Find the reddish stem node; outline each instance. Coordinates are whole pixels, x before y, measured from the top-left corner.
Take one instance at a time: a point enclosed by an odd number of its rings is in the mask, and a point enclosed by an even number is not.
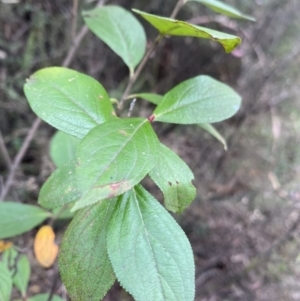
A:
[[[150,115],[152,116],[148,117],[148,119],[150,123],[155,119],[155,115]]]

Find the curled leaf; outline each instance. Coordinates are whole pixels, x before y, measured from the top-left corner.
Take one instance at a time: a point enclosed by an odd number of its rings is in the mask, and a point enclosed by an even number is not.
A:
[[[162,36],[185,36],[207,39],[218,42],[223,46],[224,50],[228,53],[232,51],[241,43],[241,39],[237,36],[225,33],[204,27],[197,26],[183,21],[159,16],[151,14],[146,13],[137,9],[133,9],[133,11],[141,16],[153,26],[157,29]]]

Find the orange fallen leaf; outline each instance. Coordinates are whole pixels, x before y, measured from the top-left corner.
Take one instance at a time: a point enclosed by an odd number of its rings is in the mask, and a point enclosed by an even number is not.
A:
[[[53,231],[52,227],[47,225],[40,228],[36,235],[34,243],[34,250],[36,258],[40,265],[46,268],[48,268],[53,265],[57,256],[58,252],[58,247],[55,243],[55,234]]]
[[[6,242],[2,240],[0,240],[0,253],[6,250],[11,248],[13,245],[13,243],[9,241],[7,242]]]

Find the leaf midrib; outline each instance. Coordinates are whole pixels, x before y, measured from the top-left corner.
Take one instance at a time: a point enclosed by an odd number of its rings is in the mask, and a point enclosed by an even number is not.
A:
[[[152,257],[155,264],[156,269],[160,285],[162,294],[164,296],[164,300],[166,300],[164,293],[163,287],[161,281],[161,279],[164,279],[170,288],[168,281],[166,281],[164,277],[159,273],[159,270],[156,264],[155,256],[154,253],[149,237],[150,236],[155,240],[161,245],[162,245],[161,242],[156,239],[152,234],[148,232],[146,225],[144,222],[143,215],[140,209],[139,202],[137,198],[137,193],[134,189],[133,191],[134,195],[134,199],[136,204],[141,221],[143,225],[144,232],[146,233],[147,240],[152,253]],[[180,270],[178,266],[176,265],[178,270]],[[175,295],[173,291],[174,290],[171,290],[174,295]],[[182,276],[180,272],[181,278]],[[185,296],[185,292],[184,290],[184,294]],[[174,261],[175,263],[177,262],[175,261]],[[172,256],[171,257],[174,259]],[[183,284],[183,281],[182,282]]]
[[[70,97],[65,93],[67,92],[65,92],[56,85],[54,84],[49,84],[49,86],[54,88],[55,89],[68,99],[70,101],[77,107],[82,111],[88,115],[96,124],[100,124],[99,123],[97,119],[93,119],[95,118],[87,111],[77,103]]]
[[[138,125],[134,131],[124,142],[121,146],[119,150],[112,159],[108,162],[106,166],[104,166],[102,170],[94,182],[87,191],[87,192],[91,189],[92,189],[95,184],[97,183],[100,178],[105,172],[124,148],[130,141],[136,133],[147,121],[147,119],[145,119]],[[110,184],[107,184],[103,186],[106,186]]]
[[[168,110],[165,111],[161,113],[156,115],[156,118],[160,116],[165,115],[171,112],[171,113],[173,112],[181,109],[188,106],[193,105],[198,102],[203,101],[205,101],[212,97],[206,97],[204,98],[203,98],[199,100],[199,99],[192,102],[187,103],[179,106],[180,107],[172,108],[172,107]],[[214,98],[216,98],[224,95],[225,94],[221,94],[217,96],[214,96]],[[155,116],[155,113],[154,114]]]

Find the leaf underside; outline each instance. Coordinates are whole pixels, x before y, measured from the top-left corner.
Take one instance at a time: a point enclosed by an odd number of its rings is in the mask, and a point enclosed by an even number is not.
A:
[[[198,124],[198,125],[209,133],[214,137],[220,142],[223,144],[225,150],[229,149],[228,148],[227,143],[225,139],[213,125],[206,123],[201,123],[203,124]]]
[[[198,26],[182,21],[164,17],[154,15],[146,13],[136,9],[133,9],[134,12],[140,15],[159,31],[161,35],[166,36],[187,36],[200,38],[212,40],[220,43],[223,47],[226,52],[230,52],[236,48],[241,42],[241,38],[236,36],[214,30],[207,28]]]
[[[223,2],[215,0],[186,0],[186,2],[193,1],[198,2],[204,5],[214,11],[214,12],[222,14],[233,18],[244,19],[252,21],[255,21],[255,18],[252,17],[243,13],[234,7]]]

